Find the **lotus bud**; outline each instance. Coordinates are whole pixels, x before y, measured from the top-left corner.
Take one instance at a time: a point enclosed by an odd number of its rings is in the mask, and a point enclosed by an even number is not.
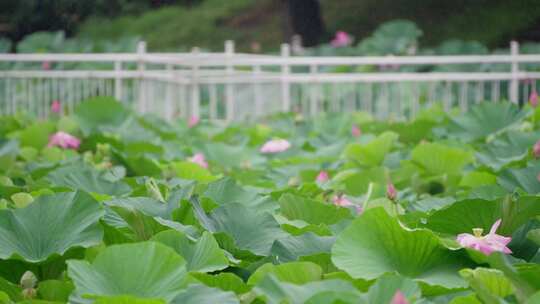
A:
[[[21,293],[22,293],[23,298],[27,300],[32,299],[33,299],[37,296],[37,292],[36,289],[32,288],[26,288],[28,289],[23,289]]]
[[[54,100],[51,105],[51,111],[54,113],[60,113],[62,109],[60,101],[56,100]]]
[[[537,106],[539,102],[539,97],[535,89],[533,89],[531,93],[529,98],[529,102],[532,107],[537,107]]]
[[[320,171],[316,178],[316,181],[319,183],[324,183],[328,181],[329,180],[329,176],[327,171],[321,170],[323,171]]]
[[[390,303],[393,304],[409,304],[409,303],[404,294],[399,290],[397,290],[392,299]]]
[[[51,68],[51,63],[48,61],[43,61],[42,64],[42,69],[45,70],[50,70]]]
[[[36,285],[38,281],[37,277],[30,271],[26,271],[22,276],[20,280],[20,284],[23,289],[27,289],[34,288]]]
[[[396,200],[397,196],[397,192],[395,187],[393,183],[389,182],[387,185],[386,191],[386,195],[389,200],[394,201]]]
[[[351,128],[351,133],[353,137],[359,137],[361,134],[361,130],[357,125],[353,125]]]
[[[539,158],[540,156],[540,140],[536,142],[533,147],[533,153],[535,157],[535,158]]]
[[[194,115],[190,117],[188,121],[188,127],[191,128],[195,127],[199,122],[200,120],[198,116],[197,116]]]

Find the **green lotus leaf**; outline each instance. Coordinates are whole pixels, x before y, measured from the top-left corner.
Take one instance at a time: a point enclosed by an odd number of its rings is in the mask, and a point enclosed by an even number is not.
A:
[[[257,193],[250,191],[246,190],[242,187],[237,184],[233,179],[227,177],[213,182],[209,183],[207,188],[205,192],[204,191],[204,196],[211,198],[215,202],[220,205],[231,203],[240,203],[249,205],[256,199]]]
[[[447,146],[437,143],[423,143],[414,148],[411,153],[411,160],[428,174],[433,176],[446,175],[457,175],[461,173],[464,166],[472,162],[473,158],[471,153],[461,149]]]
[[[74,289],[73,283],[56,280],[45,280],[47,281],[42,281],[38,283],[38,287],[37,289],[39,297],[42,299],[50,301],[67,302],[70,295]]]
[[[98,299],[93,303],[98,304],[165,304],[166,302],[162,300],[152,299],[143,299],[131,296],[111,296],[109,297],[103,297]]]
[[[174,304],[213,304],[217,303],[224,304],[240,304],[239,300],[233,292],[228,292],[220,290],[215,288],[211,288],[203,285],[190,285],[187,289],[183,291],[174,299],[169,303]]]
[[[490,173],[478,171],[472,171],[465,175],[464,175],[460,182],[460,186],[468,187],[470,188],[474,188],[483,186],[488,185],[495,184],[497,179],[496,175],[494,175]]]
[[[204,168],[197,164],[191,162],[185,161],[181,161],[183,162],[178,162],[172,163],[172,167],[174,171],[177,175],[180,178],[188,180],[193,180],[201,182],[211,182],[217,179],[212,175],[208,169]]]
[[[355,297],[356,301],[354,303],[360,304],[365,303],[361,298],[361,294],[356,290],[352,284],[346,281],[338,280],[328,280],[311,282],[301,285],[294,284],[280,281],[272,275],[266,275],[254,288],[255,292],[263,297],[266,301],[266,303],[273,304],[287,303],[296,304],[306,303],[309,300],[319,294],[325,294],[329,292],[334,292],[348,294]],[[316,301],[310,303],[329,303]]]
[[[496,269],[482,268],[473,269],[464,269],[460,271],[460,274],[468,281],[470,285],[477,294],[479,298],[486,302],[496,303],[508,296],[514,293],[514,288],[510,280],[506,278],[502,272]]]
[[[384,274],[396,272],[402,275],[430,285],[448,288],[456,288],[465,287],[465,283],[456,272],[462,267],[463,257],[457,252],[450,251],[442,245],[438,237],[431,231],[424,229],[411,230],[402,227],[396,219],[391,217],[381,208],[375,208],[367,211],[360,217],[354,220],[338,237],[332,251],[332,260],[337,267],[345,271],[354,278],[360,278],[369,280],[377,278]]]
[[[540,192],[540,183],[538,179],[538,175],[540,171],[540,162],[536,162],[534,163],[529,163],[527,167],[519,169],[513,169],[509,168],[502,170],[498,176],[497,181],[502,187],[511,192],[519,188],[525,191],[530,194],[535,194]]]
[[[222,272],[215,275],[203,273],[192,273],[189,275],[205,285],[211,287],[218,288],[225,291],[231,291],[239,295],[247,292],[251,289],[247,285],[241,278],[236,275],[232,273]]]
[[[313,255],[323,253],[330,253],[332,247],[335,241],[335,237],[331,236],[319,236],[313,233],[309,232],[298,236],[288,236],[275,241],[270,252],[282,262],[286,262],[298,260],[300,257]]]
[[[6,170],[12,166],[19,151],[19,145],[17,141],[13,140],[6,140],[0,139],[0,171],[2,171]]]
[[[92,263],[80,260],[68,260],[68,275],[73,281],[76,288],[75,292],[78,297],[99,298],[105,296],[122,296],[127,295],[140,298],[159,299],[169,302],[182,292],[182,283],[187,273],[184,259],[167,246],[153,242],[142,242],[142,243],[115,245],[106,248],[98,254]]]
[[[55,254],[63,254],[72,247],[89,247],[97,244],[101,241],[103,233],[98,221],[104,213],[98,202],[89,195],[82,192],[62,193],[51,195],[40,196],[26,208],[11,210],[0,210],[0,259],[7,259],[15,255],[20,257],[29,262],[40,262]]]
[[[285,194],[279,199],[280,209],[280,213],[289,219],[294,220],[302,220],[311,224],[334,224],[344,219],[352,218],[351,213],[348,209],[329,204],[295,195],[289,194]]]
[[[10,299],[15,301],[22,300],[22,289],[19,285],[12,283],[1,277],[0,278],[0,292],[2,292],[10,298]],[[11,302],[7,302],[5,303],[9,303]]]
[[[19,133],[19,138],[21,146],[25,146],[32,147],[39,150],[46,146],[49,140],[49,135],[53,133],[55,128],[54,123],[50,122],[35,122],[35,123],[27,127]]]
[[[492,103],[486,102],[474,106],[466,113],[456,117],[451,117],[451,123],[449,127],[452,136],[458,137],[462,140],[475,140],[480,139],[492,134],[495,134],[521,121],[527,114],[525,111],[521,111],[517,105],[508,102],[502,103]]]
[[[224,268],[228,267],[228,260],[224,252],[220,249],[218,244],[211,234],[207,232],[204,232],[200,239],[196,242],[191,241],[190,239],[180,232],[172,230],[157,233],[151,240],[164,244],[173,249],[185,259],[187,264],[186,268],[189,271],[204,272],[211,272],[224,269]]]
[[[191,200],[194,211],[202,226],[212,233],[222,232],[228,235],[234,243],[239,249],[252,251],[255,254],[263,256],[268,255],[275,240],[288,236],[280,227],[278,223],[271,214],[265,211],[259,211],[253,208],[249,208],[241,204],[236,203],[224,205],[214,209],[208,216],[204,211],[197,200]]]
[[[527,154],[528,150],[520,147],[509,144],[502,145],[500,144],[491,144],[487,145],[476,153],[476,157],[480,163],[489,167],[495,170],[499,170],[505,166],[513,162],[518,161],[524,158]]]
[[[437,232],[455,235],[462,233],[472,233],[472,228],[481,228],[487,233],[491,227],[498,219],[502,219],[501,227],[497,230],[498,234],[506,235],[510,235],[518,228],[529,220],[540,215],[540,198],[523,196],[515,200],[510,197],[501,198],[491,201],[479,199],[468,199],[456,202],[442,209],[436,211],[428,217],[425,227]]]
[[[120,181],[112,182],[104,177],[105,176],[96,170],[86,166],[76,165],[68,165],[70,166],[61,167],[49,173],[46,178],[52,185],[69,188],[75,190],[82,190],[87,192],[110,195],[113,196],[121,196],[131,192],[131,188],[126,184]]]
[[[355,143],[348,145],[345,151],[346,157],[366,166],[376,166],[380,165],[383,161],[386,155],[391,149],[393,145],[398,138],[398,134],[391,132],[385,132],[380,135],[371,141],[364,145]]]
[[[291,262],[278,265],[269,264],[265,264],[258,268],[250,277],[247,283],[250,285],[255,285],[261,281],[266,275],[271,274],[277,279],[282,282],[286,282],[301,285],[313,281],[317,281],[322,279],[322,275],[323,273],[321,267],[316,264],[309,262]]]
[[[391,303],[391,301],[397,291],[401,291],[407,299],[412,302],[415,300],[420,298],[421,292],[419,285],[411,279],[405,278],[395,274],[385,274],[378,279],[369,289],[367,296],[368,296],[368,302],[374,304],[384,304]]]
[[[124,124],[131,114],[122,104],[109,97],[95,97],[79,104],[74,111],[78,123],[82,131],[87,135],[94,132],[102,131],[106,131],[110,132],[115,130]]]
[[[540,303],[540,291],[538,291],[532,295],[526,300],[525,304],[533,304]]]
[[[262,163],[264,159],[258,152],[251,148],[241,145],[232,145],[216,142],[211,142],[204,145],[203,150],[206,157],[214,163],[216,163],[224,167],[229,167],[236,168],[247,164],[254,165]]]

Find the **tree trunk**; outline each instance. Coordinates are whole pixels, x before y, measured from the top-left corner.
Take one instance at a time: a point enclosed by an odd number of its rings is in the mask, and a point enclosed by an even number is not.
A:
[[[290,29],[289,34],[294,35],[301,35],[303,46],[314,46],[319,44],[324,33],[324,24],[322,18],[319,0],[286,0],[286,6],[288,13],[288,24]]]

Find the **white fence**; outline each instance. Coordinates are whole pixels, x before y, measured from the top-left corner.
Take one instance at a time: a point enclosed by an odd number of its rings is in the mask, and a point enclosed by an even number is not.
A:
[[[414,117],[420,108],[440,101],[446,110],[456,106],[465,111],[473,102],[508,100],[515,103],[524,103],[540,77],[540,55],[520,55],[518,44],[512,41],[510,54],[499,55],[371,57],[309,57],[291,56],[289,45],[282,45],[280,56],[235,53],[233,42],[227,41],[224,53],[201,53],[196,50],[190,53],[147,53],[144,41],[139,44],[137,53],[117,54],[0,54],[0,115],[24,111],[47,118],[52,100],[60,100],[70,112],[77,103],[89,97],[101,95],[112,96],[144,113],[151,112],[168,119],[193,115],[213,120],[246,120],[281,111],[296,111],[311,116],[323,111],[367,111],[382,119]]]

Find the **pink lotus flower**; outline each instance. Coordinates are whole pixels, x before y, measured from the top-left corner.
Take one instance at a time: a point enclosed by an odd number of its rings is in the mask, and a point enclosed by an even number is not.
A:
[[[482,236],[483,229],[479,228],[473,228],[473,234],[464,233],[457,235],[457,242],[463,247],[471,248],[480,251],[486,255],[490,255],[492,252],[496,251],[508,254],[513,253],[506,245],[511,241],[511,237],[506,237],[499,235],[495,233],[501,223],[501,218],[493,224],[488,235]]]
[[[267,141],[260,149],[261,154],[262,153],[277,153],[282,152],[288,150],[291,146],[291,145],[287,140],[281,139],[275,139],[273,140]]]
[[[409,302],[403,293],[399,290],[397,290],[392,299],[390,303],[391,304],[409,304]]]
[[[55,146],[60,147],[64,149],[77,149],[80,145],[81,141],[76,137],[69,134],[65,132],[59,131],[52,135],[49,139],[48,147],[52,147]]]
[[[348,46],[352,44],[353,38],[347,33],[343,31],[337,31],[334,38],[331,42],[331,45],[336,48],[340,47],[344,47]]]
[[[344,207],[353,206],[354,204],[350,201],[343,195],[335,195],[332,199],[332,201],[334,205]]]
[[[320,171],[316,178],[316,181],[320,183],[328,182],[329,178],[328,172],[327,172],[323,170],[321,171]]]
[[[54,100],[51,105],[51,111],[54,113],[60,113],[61,111],[61,104],[58,100]]]
[[[540,156],[540,140],[536,142],[533,147],[533,153],[535,157],[535,158],[539,158]]]
[[[195,163],[199,165],[204,168],[208,168],[208,164],[205,159],[205,156],[201,153],[196,153],[196,154],[189,158],[188,159],[190,162]]]
[[[200,120],[198,116],[194,116],[194,115],[190,117],[188,121],[188,127],[190,128],[194,127],[198,124]]]
[[[532,107],[536,107],[538,105],[539,101],[539,97],[535,89],[533,89],[531,93],[529,98],[529,102]]]
[[[51,63],[49,61],[46,61],[42,62],[42,69],[45,70],[50,70],[51,68]]]
[[[359,137],[361,134],[361,130],[357,125],[353,125],[351,128],[351,132],[352,136],[357,137]]]
[[[387,185],[386,191],[386,195],[389,200],[394,201],[396,200],[397,196],[397,191],[393,183],[391,182],[390,181]]]

